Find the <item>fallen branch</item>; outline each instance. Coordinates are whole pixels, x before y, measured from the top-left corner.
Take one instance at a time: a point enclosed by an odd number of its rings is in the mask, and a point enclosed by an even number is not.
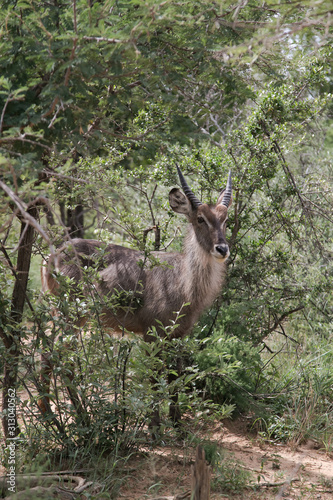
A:
[[[48,487],[36,486],[36,487],[26,490],[21,491],[9,496],[5,497],[6,500],[14,500],[21,499],[25,500],[27,498],[48,498],[52,495],[53,499],[58,497],[62,500],[74,500],[77,494],[64,491],[58,487],[52,486]]]
[[[25,475],[21,474],[16,476],[17,483],[17,487],[29,486],[29,487],[17,492],[13,495],[6,497],[6,500],[13,500],[19,498],[32,498],[38,495],[47,493],[49,496],[51,494],[64,500],[77,498],[77,494],[81,493],[85,490],[93,485],[95,486],[94,491],[96,488],[101,489],[101,485],[92,481],[87,481],[83,477],[64,474],[62,472],[56,473],[44,473],[41,475]],[[72,483],[76,484],[75,488],[70,488],[68,483],[66,487],[58,485],[63,482]],[[57,484],[51,484],[47,486],[37,485],[41,482],[46,483],[54,482],[57,481]],[[7,476],[0,476],[0,485],[5,483]],[[36,487],[32,485],[36,483]]]
[[[274,482],[260,483],[256,484],[256,487],[267,487],[267,488],[271,487],[275,487],[284,486],[286,483],[286,481],[283,481],[279,482]],[[301,480],[297,477],[292,478],[288,479],[289,483],[288,482],[289,486],[292,482],[295,482]]]
[[[175,495],[176,496],[167,496],[155,497],[151,500],[184,500],[191,497],[191,492],[189,489],[187,492]]]
[[[72,476],[76,474],[88,473],[93,471],[93,469],[79,469],[74,471],[72,470],[66,470],[54,471],[42,472],[37,476],[40,477],[46,476],[50,476],[54,477],[55,476],[70,475]],[[36,474],[34,473],[27,473],[25,474],[16,474],[16,477],[23,477],[27,478],[32,476],[36,476]],[[0,481],[3,477],[4,476],[0,476]]]
[[[302,465],[301,463],[297,463],[293,471],[292,472],[292,476],[289,478],[284,482],[275,498],[275,500],[281,500],[285,495],[286,491],[290,486],[292,482],[300,479],[293,477],[296,476],[298,474],[299,470]]]

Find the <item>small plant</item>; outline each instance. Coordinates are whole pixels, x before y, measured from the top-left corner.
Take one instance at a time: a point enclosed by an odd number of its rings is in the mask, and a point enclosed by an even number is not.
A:
[[[331,365],[331,351],[326,348],[321,355],[320,346],[317,346],[316,356],[306,354],[298,359],[297,365],[293,368],[288,367],[286,371],[283,365],[275,372],[276,396],[266,403],[266,408],[255,421],[254,426],[258,429],[259,435],[263,440],[288,443],[293,446],[297,446],[311,439],[330,454],[332,447],[333,423],[333,408],[332,391],[333,377]]]
[[[239,493],[251,486],[251,475],[249,471],[245,470],[243,466],[229,454],[220,449],[214,450],[213,457],[214,461],[213,464],[213,474],[212,489],[217,492],[222,492]]]

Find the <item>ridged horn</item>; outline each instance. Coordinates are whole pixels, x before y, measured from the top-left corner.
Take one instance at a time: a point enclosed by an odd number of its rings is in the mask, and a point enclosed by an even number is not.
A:
[[[231,199],[232,193],[232,186],[231,171],[229,171],[227,183],[223,198],[221,204],[222,205],[228,207]]]
[[[183,189],[184,193],[191,203],[194,208],[196,208],[203,204],[202,203],[194,194],[188,185],[177,163],[176,165],[181,185]]]

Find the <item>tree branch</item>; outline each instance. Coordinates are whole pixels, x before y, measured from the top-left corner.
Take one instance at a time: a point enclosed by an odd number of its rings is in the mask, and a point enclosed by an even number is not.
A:
[[[45,198],[41,197],[36,198],[33,202],[28,205],[23,202],[12,190],[9,186],[7,186],[4,182],[0,180],[0,186],[3,190],[10,198],[14,202],[18,209],[24,221],[32,226],[42,237],[47,243],[50,249],[51,254],[56,258],[56,251],[49,237],[43,228],[35,218],[28,213],[28,209],[35,204],[41,203],[41,199],[45,200]]]

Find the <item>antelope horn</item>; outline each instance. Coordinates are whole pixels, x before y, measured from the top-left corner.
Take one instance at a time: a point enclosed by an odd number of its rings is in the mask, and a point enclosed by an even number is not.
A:
[[[182,188],[183,188],[184,193],[191,203],[194,208],[196,208],[203,204],[202,203],[194,194],[188,185],[177,163],[176,165],[177,169]]]
[[[229,171],[227,183],[221,205],[228,207],[231,199],[232,191],[232,186],[231,171]]]

